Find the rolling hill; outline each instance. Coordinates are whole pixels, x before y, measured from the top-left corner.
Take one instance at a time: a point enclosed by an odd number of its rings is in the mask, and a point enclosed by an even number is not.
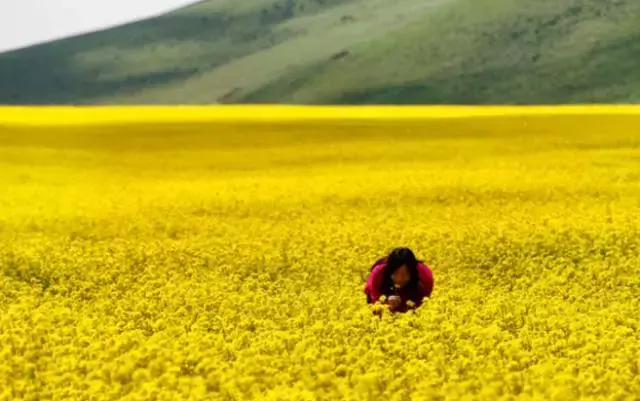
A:
[[[245,0],[208,0],[163,16],[104,31],[0,54],[0,103],[5,104],[257,103],[346,104],[386,103],[459,103],[463,104],[600,103],[640,102],[640,1],[634,0]]]

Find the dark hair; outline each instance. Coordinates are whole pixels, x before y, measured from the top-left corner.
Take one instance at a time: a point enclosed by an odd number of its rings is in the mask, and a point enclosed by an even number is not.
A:
[[[409,248],[403,247],[393,249],[386,258],[383,259],[386,264],[383,273],[383,279],[381,291],[384,295],[392,295],[394,290],[394,284],[392,278],[393,273],[401,267],[401,266],[406,265],[409,271],[410,276],[410,280],[407,285],[410,294],[410,298],[415,301],[419,294],[419,287],[418,264],[422,262],[417,259],[413,252]]]

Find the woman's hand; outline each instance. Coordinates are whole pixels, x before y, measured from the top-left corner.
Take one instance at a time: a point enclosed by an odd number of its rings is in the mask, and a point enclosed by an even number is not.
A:
[[[400,306],[401,302],[401,297],[396,295],[395,295],[388,297],[388,305],[389,305],[391,309],[396,309]]]

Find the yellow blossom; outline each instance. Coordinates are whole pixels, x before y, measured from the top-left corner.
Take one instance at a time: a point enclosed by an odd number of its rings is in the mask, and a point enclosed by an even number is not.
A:
[[[381,122],[260,124],[144,125],[17,129],[0,126],[0,401],[19,400],[367,400],[371,399],[472,400],[635,399],[639,393],[640,325],[637,317],[640,282],[640,198],[637,118],[623,117],[555,116],[544,118],[493,117]],[[434,270],[435,286],[432,297],[413,313],[394,314],[381,304],[368,306],[362,288],[371,263],[395,245],[409,246]]]

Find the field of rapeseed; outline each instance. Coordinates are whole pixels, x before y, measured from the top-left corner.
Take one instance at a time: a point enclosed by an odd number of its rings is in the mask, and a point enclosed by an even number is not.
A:
[[[504,119],[489,117],[442,121],[365,123],[252,124],[37,128],[0,128],[0,400],[535,400],[636,400],[640,399],[640,138],[638,118],[572,117]],[[411,246],[433,269],[436,282],[433,297],[414,313],[376,318],[364,301],[363,286],[370,263],[397,245]]]

